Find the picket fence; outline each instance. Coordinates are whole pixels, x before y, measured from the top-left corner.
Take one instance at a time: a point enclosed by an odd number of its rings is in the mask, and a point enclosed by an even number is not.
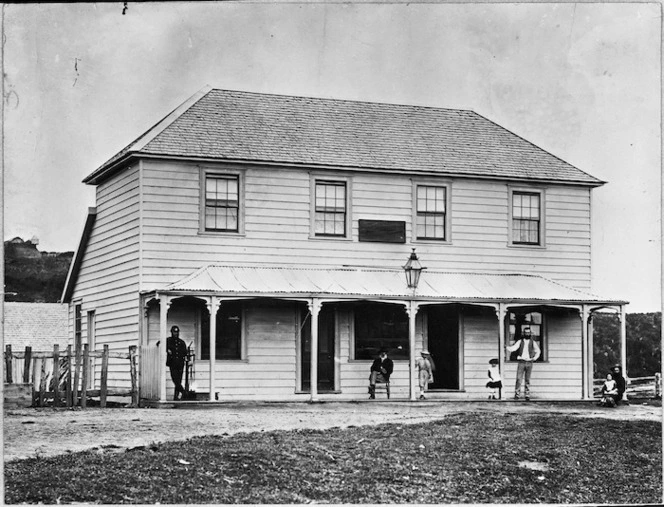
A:
[[[102,351],[90,351],[87,344],[72,351],[72,345],[68,346],[65,354],[61,355],[57,343],[51,351],[33,351],[29,346],[23,351],[12,351],[11,345],[7,345],[4,356],[5,362],[6,384],[22,383],[31,387],[32,407],[44,407],[50,399],[54,407],[65,406],[69,407],[78,406],[86,408],[88,399],[98,397],[100,407],[106,407],[108,396],[131,396],[131,407],[138,407],[139,401],[138,375],[137,370],[138,361],[137,346],[130,346],[128,353],[110,352],[107,344]],[[108,382],[109,359],[127,360],[131,387],[129,389],[109,387]],[[94,376],[96,358],[101,360],[99,383]]]

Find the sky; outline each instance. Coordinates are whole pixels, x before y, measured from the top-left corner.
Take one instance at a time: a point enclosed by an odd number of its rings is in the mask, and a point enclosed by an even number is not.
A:
[[[661,278],[661,8],[659,3],[492,3],[488,4],[384,3],[217,3],[211,2],[127,3],[109,3],[4,5],[4,173],[3,239],[38,237],[41,251],[72,251],[78,245],[88,207],[95,205],[94,188],[80,181],[198,90],[207,85],[222,89],[429,106],[473,110],[608,184],[593,191],[592,248],[592,291],[601,296],[631,301],[627,312],[661,311]]]

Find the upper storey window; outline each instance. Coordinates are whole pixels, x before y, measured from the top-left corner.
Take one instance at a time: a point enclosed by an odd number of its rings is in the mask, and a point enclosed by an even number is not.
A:
[[[542,245],[541,233],[542,229],[541,216],[541,194],[536,192],[530,192],[514,191],[512,194],[512,244],[535,245]]]
[[[347,234],[347,188],[346,181],[315,180],[315,201],[314,232],[315,236],[345,237]]]
[[[205,226],[205,231],[232,232],[239,232],[239,211],[240,207],[239,192],[239,175],[213,174],[205,174],[205,210],[204,214]]]
[[[446,207],[447,191],[446,187],[440,186],[418,185],[416,192],[416,238],[426,240],[441,240],[443,241],[447,239],[446,228]]]

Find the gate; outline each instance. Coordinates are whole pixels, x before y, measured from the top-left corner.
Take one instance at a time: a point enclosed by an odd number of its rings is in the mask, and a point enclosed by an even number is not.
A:
[[[151,400],[159,400],[159,393],[161,374],[162,376],[159,348],[154,346],[144,345],[140,348],[141,367],[140,368],[140,388],[141,398]]]

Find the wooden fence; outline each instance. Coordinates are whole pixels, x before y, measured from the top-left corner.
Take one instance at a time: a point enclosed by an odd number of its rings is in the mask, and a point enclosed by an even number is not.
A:
[[[72,352],[72,345],[67,346],[66,353],[61,354],[57,343],[51,352],[32,351],[31,347],[27,346],[23,352],[13,352],[10,344],[5,347],[5,383],[10,384],[21,382],[32,386],[32,406],[43,407],[50,399],[54,407],[63,406],[70,407],[75,406],[86,407],[88,398],[99,397],[101,408],[106,406],[108,396],[131,396],[131,407],[138,407],[139,397],[137,366],[138,362],[137,346],[130,346],[128,353],[110,352],[107,344],[102,351],[90,351],[86,344]],[[131,389],[108,388],[108,367],[110,358],[128,360],[129,373]],[[90,380],[94,378],[93,358],[101,358],[101,366],[99,388]]]
[[[628,397],[637,398],[652,398],[661,399],[662,395],[662,377],[660,373],[658,373],[653,376],[633,378],[627,378],[626,392]],[[606,379],[594,379],[593,384],[593,391],[594,397],[600,397],[601,387],[605,380]]]

